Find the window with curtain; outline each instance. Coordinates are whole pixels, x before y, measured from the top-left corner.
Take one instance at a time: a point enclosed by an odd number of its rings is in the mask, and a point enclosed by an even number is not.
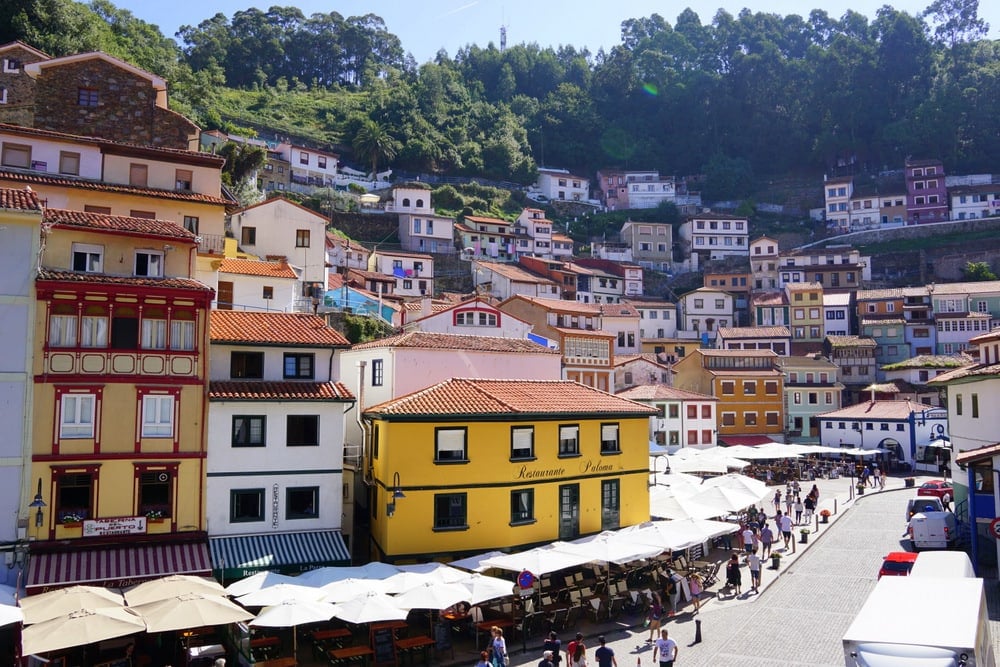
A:
[[[61,398],[60,438],[94,438],[94,418],[96,397],[92,394],[67,394]]]
[[[52,315],[50,319],[48,343],[49,347],[76,347],[77,343],[77,317],[74,315]]]
[[[157,319],[143,318],[141,328],[141,347],[144,349],[166,349],[166,319]]]
[[[174,396],[148,395],[143,397],[142,406],[143,411],[142,432],[142,438],[168,438],[173,436]]]
[[[108,347],[108,342],[109,320],[107,314],[99,308],[89,307],[85,310],[81,320],[81,347],[99,348]]]
[[[170,349],[189,351],[194,350],[195,324],[193,320],[187,319],[172,319],[170,325]],[[178,313],[178,316],[183,315],[190,315],[186,313]]]
[[[515,490],[511,492],[511,509],[510,522],[512,525],[530,523],[534,523],[534,490],[530,489]]]

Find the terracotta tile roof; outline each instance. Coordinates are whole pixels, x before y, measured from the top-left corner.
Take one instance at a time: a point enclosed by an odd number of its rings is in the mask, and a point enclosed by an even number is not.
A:
[[[345,283],[344,276],[339,273],[331,271],[328,275],[327,290],[332,291],[342,288]]]
[[[512,281],[539,284],[557,284],[552,280],[529,271],[517,265],[492,262],[481,262],[475,262],[475,266],[491,271]]]
[[[419,314],[422,312],[423,304],[419,301],[411,301],[403,304],[403,310],[409,312]],[[442,312],[451,308],[454,307],[454,304],[448,303],[444,303],[437,301],[432,301],[430,308],[432,314]]]
[[[960,294],[974,294],[1000,292],[1000,280],[993,281],[966,282],[948,283],[941,283],[934,285],[934,290],[933,294],[939,298],[943,295]]]
[[[426,416],[477,417],[494,417],[508,415],[551,417],[574,415],[586,418],[600,418],[613,415],[639,417],[655,414],[655,409],[574,382],[557,380],[550,381],[454,378],[419,391],[369,408],[364,414],[384,418]]]
[[[934,315],[935,320],[946,319],[991,319],[992,317],[991,313],[975,312],[962,312],[958,313],[942,312],[936,312]]]
[[[210,401],[318,401],[322,400],[353,401],[355,397],[346,386],[339,382],[284,382],[250,381],[240,382],[223,381],[210,383],[208,396]]]
[[[379,249],[381,250],[373,251],[374,254],[384,257],[403,257],[427,260],[433,261],[433,256],[429,254],[396,250]]]
[[[211,291],[211,288],[196,280],[177,277],[154,278],[148,277],[119,276],[95,273],[90,273],[45,269],[41,269],[38,274],[38,280],[47,281],[57,281],[89,283],[121,286],[152,287],[204,291]]]
[[[771,377],[773,376],[782,377],[783,373],[779,370],[775,369],[770,370],[760,369],[706,369],[710,375],[720,377]]]
[[[353,268],[349,268],[348,271],[348,278],[355,276],[361,277],[362,279],[379,281],[389,283],[395,283],[396,279],[394,276],[376,272]]]
[[[282,196],[276,196],[261,201],[257,203],[240,208],[233,212],[235,214],[242,213],[259,207],[274,206],[280,203],[287,204],[295,208],[312,217],[317,218],[327,224],[329,219],[325,216],[317,212],[287,198]]]
[[[856,301],[860,302],[863,301],[892,299],[901,299],[905,296],[902,288],[887,288],[883,289],[856,290]]]
[[[1000,377],[1000,364],[994,364],[986,365],[976,363],[943,373],[929,380],[926,384],[936,386],[946,384],[951,381],[968,378],[983,377]]]
[[[751,301],[752,305],[789,305],[787,294],[783,292],[770,292],[756,293],[752,296]]]
[[[631,303],[602,304],[588,303],[564,299],[537,297],[522,295],[514,295],[511,299],[520,299],[540,306],[551,311],[582,315],[602,315],[606,317],[628,317],[635,318],[639,317],[639,313],[635,305]],[[663,304],[670,306],[674,304]]]
[[[974,359],[965,353],[960,353],[953,355],[918,355],[906,360],[889,364],[882,366],[882,370],[918,369],[927,368],[941,369],[948,368],[957,368],[969,365],[974,362]]]
[[[41,211],[41,206],[37,194],[30,190],[26,189],[0,188],[0,209],[7,210],[32,211]]]
[[[817,415],[819,417],[825,419],[881,419],[904,420],[909,419],[910,415],[915,412],[919,413],[934,407],[905,400],[895,401],[883,401],[865,402]]]
[[[223,197],[197,193],[176,191],[109,183],[100,181],[62,176],[52,176],[36,173],[24,173],[0,167],[0,181],[75,188],[101,192],[108,192],[144,196],[174,200],[223,205],[231,205],[232,201]]]
[[[698,349],[694,351],[702,355],[710,357],[772,357],[776,358],[780,355],[769,349],[739,350],[707,349]]]
[[[660,361],[655,353],[642,353],[638,354],[625,354],[615,355],[614,366],[617,367],[627,364],[639,361],[644,361],[663,368],[667,370],[671,370],[670,364]]]
[[[877,342],[870,338],[853,335],[830,335],[825,338],[833,348],[864,347],[877,347]]]
[[[776,337],[787,338],[791,335],[787,326],[758,326],[754,327],[719,327],[717,335],[727,339],[736,338],[771,338]]]
[[[480,216],[465,216],[463,220],[471,221],[477,223],[510,226],[512,223],[508,221],[500,219]]]
[[[889,316],[891,317],[877,318],[865,318],[861,320],[861,327],[870,326],[899,325],[905,325],[905,320],[902,318]]]
[[[786,289],[790,291],[817,291],[815,290],[823,291],[823,286],[817,282],[804,282],[802,283],[786,283]],[[797,267],[786,267],[789,269],[799,268]],[[800,267],[803,268],[810,269],[814,267]],[[785,266],[780,268],[786,268]]]
[[[210,342],[215,343],[227,343],[255,345],[284,345],[302,347],[347,347],[351,344],[340,332],[328,326],[323,318],[313,314],[256,312],[213,310],[210,317]]]
[[[684,400],[719,401],[717,397],[680,389],[661,384],[640,385],[618,393],[617,396],[637,401],[652,400]]]
[[[250,260],[246,259],[229,258],[222,260],[218,271],[224,273],[264,277],[297,279],[297,274],[287,263]]]
[[[990,459],[1000,453],[1000,442],[983,446],[976,449],[968,450],[956,454],[955,461],[958,464],[968,464]]]
[[[43,221],[56,226],[82,228],[131,235],[138,235],[148,237],[165,238],[194,243],[196,238],[194,234],[173,221],[141,218],[71,210],[46,208],[43,214]]]
[[[590,329],[571,328],[563,327],[552,327],[553,330],[558,332],[564,336],[577,337],[614,338],[615,334],[599,329],[590,330]]]
[[[508,339],[495,336],[481,336],[414,331],[354,345],[351,350],[377,349],[391,347],[413,349],[456,350],[487,352],[551,354],[560,354],[527,339]]]

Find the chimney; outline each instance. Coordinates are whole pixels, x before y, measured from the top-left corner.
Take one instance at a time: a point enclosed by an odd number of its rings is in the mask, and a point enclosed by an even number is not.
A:
[[[428,317],[431,313],[431,297],[427,296],[421,297],[421,317]]]

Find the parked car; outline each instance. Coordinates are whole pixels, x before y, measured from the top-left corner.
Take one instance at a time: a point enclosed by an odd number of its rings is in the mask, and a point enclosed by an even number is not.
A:
[[[917,491],[917,496],[935,496],[941,499],[942,503],[948,504],[954,496],[952,485],[949,481],[938,479],[925,482],[921,485]]]
[[[944,511],[942,500],[934,496],[924,496],[909,499],[907,505],[907,512],[905,518],[907,522],[917,513],[933,511]]]
[[[918,554],[914,552],[891,552],[886,556],[878,573],[878,578],[885,576],[907,576],[916,561]]]

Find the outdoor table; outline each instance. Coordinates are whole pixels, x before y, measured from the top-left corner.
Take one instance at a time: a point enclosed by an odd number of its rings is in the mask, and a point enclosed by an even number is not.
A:
[[[490,618],[475,624],[476,634],[476,645],[479,646],[479,637],[480,631],[484,631],[489,632],[492,627],[495,626],[503,629],[512,628],[514,623],[512,618]]]
[[[427,655],[427,649],[435,644],[435,640],[428,636],[415,636],[397,640],[395,643],[398,650],[405,652],[420,650],[424,659],[424,663],[428,664]]]
[[[374,655],[373,649],[368,646],[362,645],[328,650],[328,656],[335,662],[340,662],[349,660],[353,658],[362,658],[366,665],[370,656]]]

